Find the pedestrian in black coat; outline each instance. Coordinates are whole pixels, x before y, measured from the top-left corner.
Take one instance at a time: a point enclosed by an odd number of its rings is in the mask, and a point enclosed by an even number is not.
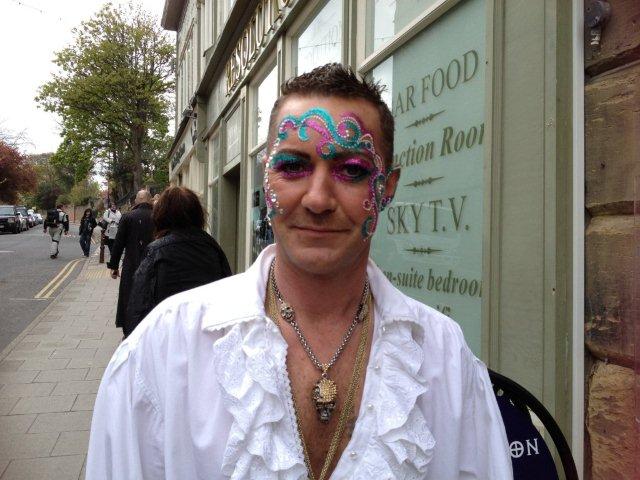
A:
[[[166,298],[177,293],[206,284],[231,275],[230,266],[224,253],[214,238],[203,230],[205,222],[203,209],[197,196],[193,191],[183,187],[168,187],[155,203],[152,216],[155,228],[156,239],[148,245],[146,255],[135,274],[126,319],[127,330],[132,331],[156,305]]]
[[[122,268],[116,317],[116,326],[122,328],[125,338],[131,331],[126,322],[126,310],[135,272],[142,261],[146,247],[153,240],[153,230],[151,196],[147,190],[142,190],[136,195],[135,205],[131,211],[122,216],[119,225],[110,259],[107,266],[112,272],[112,278],[117,279],[119,272],[119,267],[121,256],[125,252]]]
[[[91,209],[87,208],[84,212],[83,216],[80,223],[79,232],[79,242],[83,251],[84,256],[88,257],[90,253],[91,240],[93,229],[98,225]]]

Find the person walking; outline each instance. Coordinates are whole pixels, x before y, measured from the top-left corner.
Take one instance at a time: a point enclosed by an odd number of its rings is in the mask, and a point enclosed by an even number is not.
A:
[[[110,208],[105,211],[103,215],[103,224],[107,226],[104,232],[105,238],[105,242],[109,250],[110,256],[113,256],[113,247],[122,215],[115,203],[110,203]]]
[[[55,209],[48,210],[46,218],[43,224],[43,231],[46,235],[47,229],[51,238],[50,251],[50,258],[53,259],[57,258],[59,251],[59,243],[62,237],[63,232],[67,236],[69,228],[69,222],[68,215],[62,210],[63,206],[59,203]]]
[[[159,197],[154,204],[152,218],[155,229],[155,240],[148,245],[146,255],[135,273],[125,322],[126,330],[131,332],[157,304],[166,298],[177,293],[209,283],[231,275],[231,270],[225,254],[214,238],[204,231],[205,214],[197,195],[191,190],[184,187],[169,187]]]
[[[83,216],[80,223],[79,234],[80,238],[79,242],[82,249],[85,257],[89,257],[90,251],[91,241],[93,230],[96,227],[97,223],[90,208],[86,208],[84,212]]]
[[[125,337],[131,332],[125,322],[126,312],[134,274],[141,262],[146,248],[153,238],[153,230],[151,196],[147,190],[140,190],[136,196],[133,209],[121,217],[110,258],[107,267],[112,271],[111,275],[113,279],[117,279],[119,274],[119,265],[123,252],[126,253],[123,261],[116,316],[116,326],[122,329]]]

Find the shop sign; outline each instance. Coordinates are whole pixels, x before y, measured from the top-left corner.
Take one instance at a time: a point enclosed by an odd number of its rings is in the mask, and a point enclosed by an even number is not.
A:
[[[176,167],[180,162],[180,161],[186,150],[185,143],[183,142],[180,146],[174,153],[172,157],[171,163],[171,167],[173,171]]]
[[[483,227],[483,173],[485,133],[484,116],[485,107],[484,0],[465,0],[426,29],[373,71],[374,78],[391,87],[392,112],[395,118],[394,165],[401,169],[401,178],[394,202],[383,212],[372,246],[372,256],[390,281],[407,294],[447,314],[460,324],[472,349],[479,355],[481,346],[482,251]]]
[[[247,70],[252,64],[268,41],[271,31],[275,30],[277,21],[283,17],[285,8],[293,6],[296,0],[261,0],[244,30],[226,65],[226,78],[227,82],[226,95],[230,94],[244,77]]]

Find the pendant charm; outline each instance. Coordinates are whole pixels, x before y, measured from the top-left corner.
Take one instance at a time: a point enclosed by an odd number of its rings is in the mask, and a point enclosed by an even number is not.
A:
[[[336,404],[337,392],[337,385],[323,373],[323,375],[313,388],[312,396],[318,416],[318,419],[323,423],[329,422]]]
[[[280,313],[282,317],[286,322],[290,323],[294,320],[295,313],[292,307],[288,304],[284,302],[281,302]]]

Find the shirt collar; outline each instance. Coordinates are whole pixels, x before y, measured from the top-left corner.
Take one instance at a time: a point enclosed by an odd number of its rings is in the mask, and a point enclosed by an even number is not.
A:
[[[202,319],[202,330],[218,330],[242,322],[265,317],[264,300],[270,265],[275,255],[275,245],[269,245],[262,252],[257,259],[245,272],[219,281],[212,285],[211,295],[207,295],[210,307],[206,309]],[[393,286],[373,261],[369,259],[367,267],[367,272],[374,298],[378,321],[382,324],[398,321],[408,321],[417,325],[421,325],[414,307],[410,304],[410,300]]]

